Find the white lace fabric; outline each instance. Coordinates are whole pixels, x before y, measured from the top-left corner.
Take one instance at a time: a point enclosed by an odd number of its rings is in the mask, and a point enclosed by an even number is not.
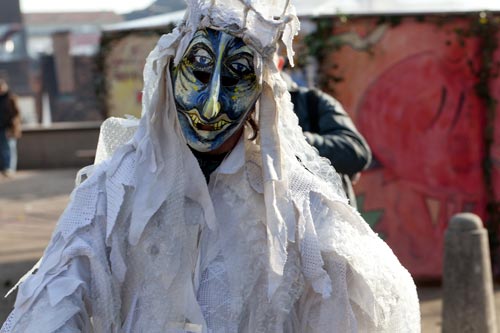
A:
[[[143,115],[140,122],[111,119],[101,136],[97,164],[87,173],[88,178],[75,188],[71,201],[61,218],[36,272],[30,272],[21,281],[15,307],[2,329],[1,333],[22,332],[222,332],[420,332],[418,299],[413,281],[389,248],[348,204],[338,176],[327,160],[322,158],[307,144],[293,112],[290,97],[270,55],[278,38],[284,38],[289,47],[298,25],[293,8],[286,1],[190,0],[186,20],[172,33],[162,37],[148,58],[144,73]],[[248,141],[248,129],[228,157],[211,176],[208,185],[179,128],[168,67],[182,54],[194,31],[200,27],[218,28],[240,36],[254,48],[263,90],[254,114],[261,130],[256,141]],[[266,33],[259,31],[260,22]]]

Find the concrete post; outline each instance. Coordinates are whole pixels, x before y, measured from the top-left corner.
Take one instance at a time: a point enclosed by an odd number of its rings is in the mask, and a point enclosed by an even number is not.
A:
[[[443,278],[443,308],[442,317],[443,321],[442,332],[447,333],[473,332],[482,333],[497,333],[496,324],[492,278],[487,231],[482,225],[481,219],[476,215],[469,213],[461,213],[452,217],[445,235]]]
[[[70,31],[61,31],[52,34],[53,50],[54,54],[55,70],[57,79],[58,89],[60,93],[73,93],[75,89],[75,78],[73,58],[70,53]]]

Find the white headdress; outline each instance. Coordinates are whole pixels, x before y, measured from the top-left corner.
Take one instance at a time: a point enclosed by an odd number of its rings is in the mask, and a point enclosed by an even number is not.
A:
[[[184,22],[179,27],[185,34],[177,50],[175,61],[176,65],[182,56],[195,31],[201,28],[211,28],[225,31],[240,38],[264,57],[271,57],[276,50],[278,41],[282,41],[287,49],[288,56],[293,66],[293,59],[292,41],[299,28],[299,22],[295,14],[295,10],[288,0],[213,0],[187,0],[188,6]],[[163,43],[162,38],[159,43],[160,48]],[[168,40],[165,46],[169,46]]]

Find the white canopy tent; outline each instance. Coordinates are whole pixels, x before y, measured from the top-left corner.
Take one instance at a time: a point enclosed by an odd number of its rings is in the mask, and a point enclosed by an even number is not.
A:
[[[485,11],[500,11],[500,0],[402,0],[292,0],[296,7],[298,16],[303,17],[325,16],[343,14],[349,15],[412,14],[453,13],[465,13]],[[120,23],[108,25],[104,27],[104,31],[131,30],[153,28],[164,26],[171,23],[176,23],[182,19],[184,11],[178,11]]]

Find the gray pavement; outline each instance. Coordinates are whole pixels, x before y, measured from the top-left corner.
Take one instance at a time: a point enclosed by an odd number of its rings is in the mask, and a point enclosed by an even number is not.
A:
[[[11,178],[0,178],[0,295],[4,295],[27,270],[32,267],[41,255],[50,238],[54,226],[69,201],[69,195],[74,186],[74,181],[77,169],[64,169],[62,170],[21,171]],[[429,333],[437,333],[441,331],[441,311],[442,303],[440,287],[419,287],[418,290],[420,299],[422,319],[422,332]],[[14,302],[14,295],[0,301],[0,324],[4,321]],[[500,291],[496,291],[496,308],[500,310]],[[497,318],[500,318],[500,313],[497,309]]]
[[[11,178],[3,178],[0,174],[0,319],[0,323],[4,322],[14,302],[15,294],[6,299],[2,298],[25,272],[30,269],[42,254],[49,240],[56,222],[69,200],[69,194],[73,187],[76,169],[63,170],[29,171],[19,172]]]

